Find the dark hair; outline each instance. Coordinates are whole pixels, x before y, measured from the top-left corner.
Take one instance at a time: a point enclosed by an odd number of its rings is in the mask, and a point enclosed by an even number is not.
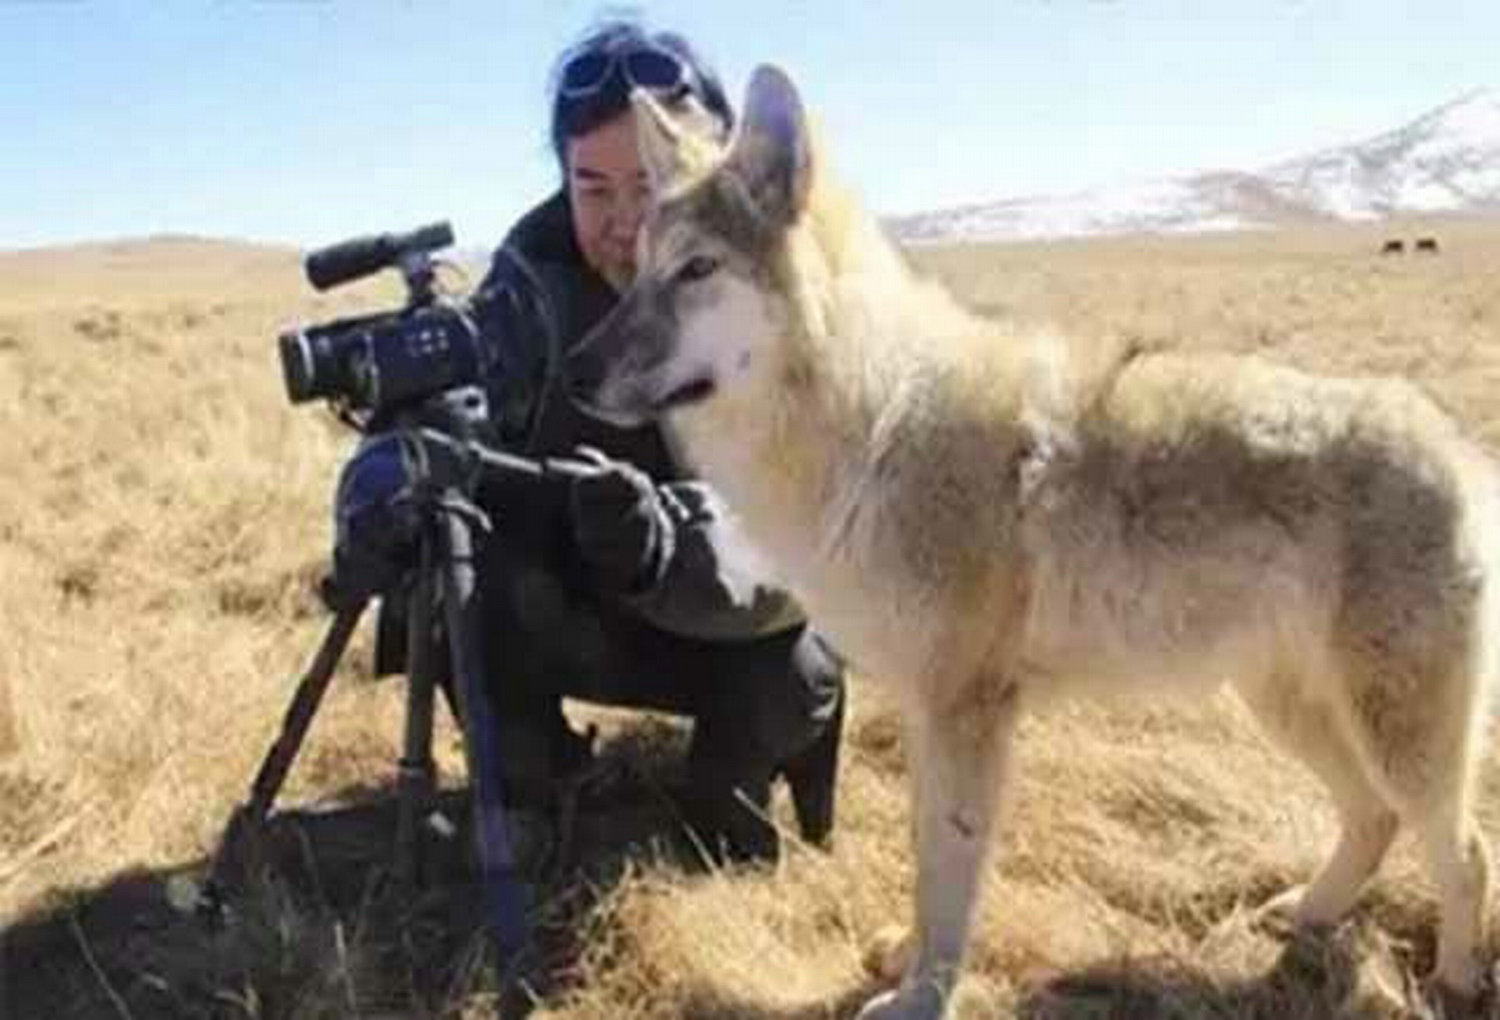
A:
[[[689,89],[702,105],[723,123],[726,133],[732,127],[734,116],[721,80],[713,69],[682,36],[669,32],[649,33],[636,21],[618,19],[603,23],[562,54],[553,68],[550,89],[552,98],[551,143],[560,167],[566,170],[566,144],[568,140],[586,134],[621,115],[630,107],[629,85],[617,66],[599,89],[581,96],[564,96],[562,86],[563,71],[572,60],[590,53],[610,55],[643,46],[654,46],[668,51],[683,61],[689,72]]]

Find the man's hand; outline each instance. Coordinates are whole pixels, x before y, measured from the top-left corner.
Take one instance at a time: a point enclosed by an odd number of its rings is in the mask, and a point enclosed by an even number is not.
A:
[[[670,553],[672,526],[655,485],[645,473],[627,462],[611,459],[592,447],[580,447],[574,452],[591,469],[573,481],[568,497],[575,539],[583,560],[606,590],[633,595],[649,588],[656,581]]]

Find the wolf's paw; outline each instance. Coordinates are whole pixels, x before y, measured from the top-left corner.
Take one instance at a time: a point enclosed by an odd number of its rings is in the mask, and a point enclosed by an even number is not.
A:
[[[870,1000],[858,1013],[856,1020],[942,1020],[945,1005],[940,990],[929,984],[921,984],[879,994]]]
[[[1304,916],[1304,903],[1308,886],[1299,884],[1290,887],[1275,895],[1255,909],[1252,915],[1252,924],[1277,938],[1290,939],[1310,926]]]
[[[888,925],[878,930],[865,948],[862,958],[862,965],[866,973],[872,977],[888,983],[896,983],[908,972],[914,959],[915,941],[910,930],[898,925]]]

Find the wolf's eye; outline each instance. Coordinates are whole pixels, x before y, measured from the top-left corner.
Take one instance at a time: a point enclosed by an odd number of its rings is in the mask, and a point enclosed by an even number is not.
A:
[[[678,280],[682,282],[695,282],[705,279],[719,269],[721,263],[718,259],[705,255],[697,255],[688,259],[679,269],[677,275]]]

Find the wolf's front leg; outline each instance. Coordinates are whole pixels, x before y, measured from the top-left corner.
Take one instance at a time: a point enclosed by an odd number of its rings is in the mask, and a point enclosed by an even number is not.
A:
[[[899,988],[872,999],[859,1014],[859,1020],[937,1020],[942,1016],[958,976],[970,930],[982,872],[1009,765],[1017,714],[1017,690],[987,681],[976,685],[942,713],[929,713],[920,706],[908,710],[907,729],[914,796],[914,831],[918,868],[914,959]]]

